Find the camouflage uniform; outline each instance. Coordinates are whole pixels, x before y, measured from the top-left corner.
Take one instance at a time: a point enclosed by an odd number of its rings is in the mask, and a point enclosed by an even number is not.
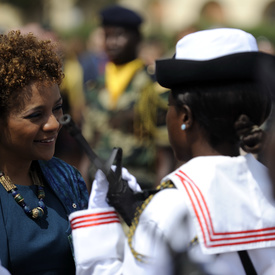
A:
[[[167,133],[165,123],[165,118],[167,107],[167,93],[162,90],[159,92],[155,88],[158,84],[152,80],[144,67],[136,72],[128,86],[119,99],[117,105],[114,109],[109,109],[110,99],[109,94],[102,82],[92,87],[86,93],[88,105],[86,112],[83,134],[97,154],[102,158],[106,160],[110,156],[111,152],[114,147],[121,147],[123,150],[123,166],[133,173],[142,187],[149,187],[155,184],[156,151],[158,146],[168,145]]]

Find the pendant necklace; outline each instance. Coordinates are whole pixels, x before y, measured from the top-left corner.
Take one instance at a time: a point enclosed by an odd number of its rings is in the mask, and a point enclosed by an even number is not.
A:
[[[34,167],[31,167],[30,174],[33,184],[37,186],[38,207],[31,209],[25,202],[23,197],[19,192],[18,194],[17,188],[12,182],[9,176],[5,175],[4,172],[0,171],[0,181],[3,186],[6,190],[6,191],[11,193],[14,199],[23,209],[26,214],[32,218],[35,219],[41,218],[44,214],[45,206],[45,204],[43,200],[45,197],[44,187],[43,182],[41,175],[37,173],[37,169],[31,169]]]

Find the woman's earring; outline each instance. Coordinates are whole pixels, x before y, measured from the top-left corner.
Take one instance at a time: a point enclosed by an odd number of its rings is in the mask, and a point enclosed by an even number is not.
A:
[[[185,130],[186,129],[186,125],[184,124],[181,125],[181,130]]]

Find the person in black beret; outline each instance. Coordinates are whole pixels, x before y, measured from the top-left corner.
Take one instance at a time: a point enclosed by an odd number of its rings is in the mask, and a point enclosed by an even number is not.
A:
[[[142,40],[141,27],[143,19],[137,12],[118,5],[112,5],[100,11],[100,23],[104,30],[104,45],[109,61],[106,65],[104,79],[94,84],[87,92],[88,110],[83,131],[87,139],[101,158],[107,159],[114,147],[121,147],[123,151],[123,162],[125,167],[136,175],[142,188],[155,186],[164,175],[172,171],[174,167],[174,159],[172,151],[169,145],[165,124],[165,116],[167,109],[166,99],[168,94],[156,92],[156,84],[147,72],[145,64],[139,56],[139,47]]]
[[[114,5],[102,10],[100,13],[101,23],[104,29],[105,33],[105,50],[111,62],[117,65],[121,65],[126,64],[137,59],[138,57],[138,48],[142,39],[140,29],[143,20],[141,16],[135,12],[131,10],[118,5]],[[140,64],[141,66],[141,60],[138,60]],[[107,67],[108,70],[108,64]]]

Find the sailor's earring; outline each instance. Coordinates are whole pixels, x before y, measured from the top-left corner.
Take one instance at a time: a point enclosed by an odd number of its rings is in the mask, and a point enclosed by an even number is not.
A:
[[[186,125],[184,124],[181,125],[181,130],[185,131],[184,130],[186,129]]]

